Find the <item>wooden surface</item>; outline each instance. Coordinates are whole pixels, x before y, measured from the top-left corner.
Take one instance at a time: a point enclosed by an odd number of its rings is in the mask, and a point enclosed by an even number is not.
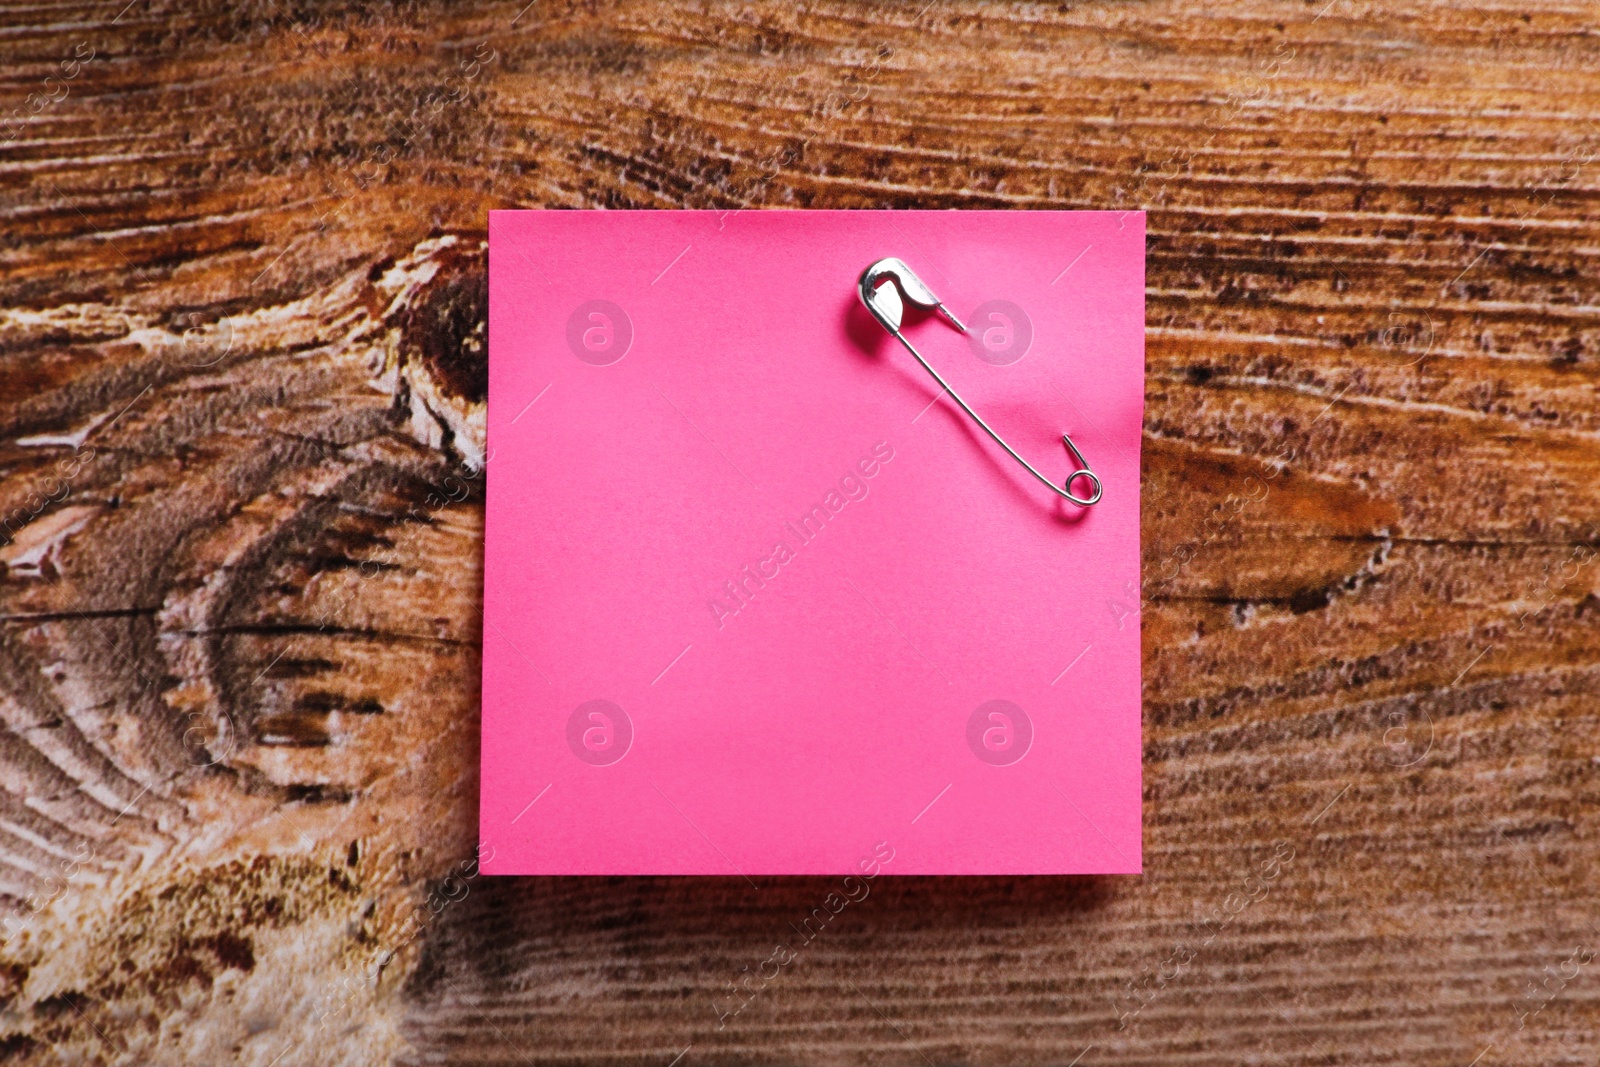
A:
[[[1096,2],[1057,5],[671,4],[62,3],[0,12],[0,541],[0,896],[0,1050],[15,1063],[980,1064],[1593,1064],[1600,1053],[1600,846],[1600,344],[1600,13],[1592,3]],[[485,211],[505,206],[1147,208],[1149,213],[1143,594],[1109,610],[1145,637],[1145,875],[1138,878],[884,880],[776,980],[748,980],[790,923],[830,890],[826,879],[491,879],[474,877],[483,428]]]

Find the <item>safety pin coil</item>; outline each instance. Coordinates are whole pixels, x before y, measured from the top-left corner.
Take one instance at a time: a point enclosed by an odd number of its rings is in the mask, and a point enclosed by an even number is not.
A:
[[[925,283],[900,258],[888,257],[872,263],[861,274],[858,285],[859,297],[869,313],[895,337],[974,422],[1032,475],[1055,494],[1080,507],[1088,507],[1098,502],[1103,494],[1101,482],[1067,433],[1061,434],[1064,445],[1078,467],[1058,486],[1020,455],[962,399],[900,331],[905,302],[938,312],[963,333],[968,332],[964,324],[950,312]],[[1081,477],[1089,479],[1094,487],[1091,497],[1079,497],[1071,491],[1072,482]]]

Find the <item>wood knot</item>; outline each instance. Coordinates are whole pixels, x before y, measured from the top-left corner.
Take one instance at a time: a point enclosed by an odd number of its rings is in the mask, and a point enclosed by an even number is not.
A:
[[[399,354],[403,363],[420,362],[443,395],[471,403],[486,402],[488,385],[487,337],[487,275],[483,244],[476,242],[450,245],[437,255],[438,270],[422,285],[400,316]]]
[[[487,242],[483,235],[444,234],[421,242],[402,260],[373,267],[374,292],[388,306],[382,317],[389,336],[382,372],[385,386],[393,390],[397,409],[408,416],[412,435],[427,447],[460,456],[471,469],[479,469],[484,461],[488,375],[487,334]]]

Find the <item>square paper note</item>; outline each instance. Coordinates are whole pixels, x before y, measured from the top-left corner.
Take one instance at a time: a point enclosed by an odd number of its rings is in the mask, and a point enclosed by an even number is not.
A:
[[[1143,389],[1144,216],[1140,213],[866,212],[496,212],[491,216],[489,441],[481,807],[484,871],[496,874],[846,874],[868,867],[904,874],[1140,872],[1139,452]],[[859,302],[862,268],[889,255],[902,259],[970,329],[968,333],[908,306],[905,335],[1012,447],[1059,483],[1075,468],[1060,439],[1067,431],[1105,485],[1101,502],[1082,510],[1054,496],[985,436]]]

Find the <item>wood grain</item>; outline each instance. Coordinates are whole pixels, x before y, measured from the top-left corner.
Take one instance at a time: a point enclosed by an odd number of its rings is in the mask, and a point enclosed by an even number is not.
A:
[[[885,1063],[1581,1064],[1600,1056],[1597,801],[1600,797],[1600,36],[1593,4],[1380,6],[1347,0],[1036,4],[535,4],[63,3],[0,12],[0,563],[0,1048],[13,1063]],[[1146,874],[1141,878],[883,880],[771,982],[746,977],[831,888],[825,879],[482,879],[475,872],[487,209],[507,206],[1097,208],[1149,211],[1143,587],[1107,609],[1144,633]]]

